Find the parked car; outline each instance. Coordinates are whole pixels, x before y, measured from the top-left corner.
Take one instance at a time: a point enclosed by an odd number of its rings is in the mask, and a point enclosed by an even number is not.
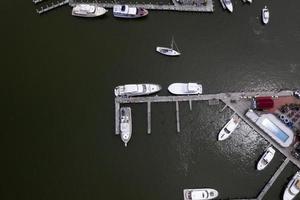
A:
[[[298,98],[300,98],[300,90],[296,90],[295,92],[294,90],[294,96]]]

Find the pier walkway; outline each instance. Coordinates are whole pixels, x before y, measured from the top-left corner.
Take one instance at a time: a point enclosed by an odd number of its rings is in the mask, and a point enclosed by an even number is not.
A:
[[[43,7],[43,5],[40,9],[36,9],[36,10],[38,14],[42,14],[49,11],[61,6],[65,5],[69,3],[69,0],[65,0],[63,1],[59,1],[55,3],[52,2],[50,5],[46,4],[46,7]]]
[[[150,10],[157,10],[176,11],[195,12],[213,12],[214,10],[213,0],[209,0],[204,4],[186,5],[177,3],[175,2],[177,1],[173,0],[173,4],[154,4],[150,2],[151,3],[144,3],[130,2],[126,4],[131,5],[137,7],[141,7]],[[93,4],[101,7],[108,8],[114,8],[112,7],[117,4],[121,4],[123,3],[115,2],[102,2],[96,1],[92,3],[89,4]],[[76,2],[72,0],[70,0],[69,5],[73,7],[80,2]]]
[[[289,162],[289,160],[287,157],[285,160],[278,169],[269,181],[265,186],[259,195],[258,194],[257,200],[262,200],[265,195],[273,184],[280,174],[282,172]]]

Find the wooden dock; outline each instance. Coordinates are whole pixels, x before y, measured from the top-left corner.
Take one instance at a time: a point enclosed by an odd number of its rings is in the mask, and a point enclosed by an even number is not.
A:
[[[35,4],[45,1],[43,0],[33,0],[32,2]]]
[[[180,133],[180,115],[179,102],[189,102],[190,110],[192,110],[192,101],[208,101],[214,102],[208,105],[216,105],[215,101],[216,102],[223,101],[226,105],[219,111],[221,112],[228,107],[231,109],[252,128],[263,137],[286,157],[285,161],[281,165],[261,191],[257,197],[258,198],[244,199],[233,199],[236,200],[262,200],[265,195],[271,187],[280,174],[284,169],[290,161],[294,164],[300,168],[300,161],[294,158],[291,154],[291,149],[282,147],[274,141],[265,133],[257,126],[244,115],[250,107],[251,103],[252,102],[248,101],[254,97],[261,96],[273,96],[274,98],[282,96],[292,96],[294,92],[288,90],[284,91],[264,92],[252,92],[230,93],[209,94],[189,96],[158,96],[136,97],[115,97],[115,134],[119,134],[119,110],[121,104],[138,103],[147,103],[147,116],[148,128],[147,133],[150,134],[151,132],[151,103],[173,102],[175,103],[176,117],[176,122],[177,132]]]
[[[49,11],[61,6],[66,5],[69,3],[69,0],[65,0],[63,1],[57,1],[56,3],[52,2],[49,6],[47,3],[45,7],[43,6],[35,11],[39,14],[42,14]]]
[[[287,157],[285,160],[278,169],[265,186],[260,193],[257,198],[257,200],[262,200],[265,195],[271,187],[275,181],[287,165],[289,163],[289,159]]]
[[[172,11],[176,11],[193,12],[213,12],[214,10],[213,0],[207,0],[207,4],[203,4],[187,5],[180,4],[173,0],[173,4],[164,4],[150,3],[152,2],[146,3],[129,2],[126,4],[131,5],[137,7],[141,7],[150,10]],[[120,2],[106,2],[94,1],[92,4],[106,8],[113,8],[114,5],[119,4],[123,4]],[[80,2],[75,2],[72,0],[70,0],[69,5],[73,7]]]

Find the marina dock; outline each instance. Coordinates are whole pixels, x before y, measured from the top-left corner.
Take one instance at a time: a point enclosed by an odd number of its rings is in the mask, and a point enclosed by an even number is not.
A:
[[[257,200],[262,200],[265,195],[271,187],[280,174],[282,172],[289,162],[289,160],[287,157],[285,160],[278,169],[265,186],[259,195],[258,194]]]
[[[214,10],[213,0],[208,0],[204,1],[207,3],[200,3],[203,2],[199,0],[195,0],[191,3],[186,0],[179,3],[175,0],[172,0],[172,4],[160,4],[162,3],[157,4],[149,2],[150,3],[145,3],[129,2],[125,4],[127,4],[136,7],[141,7],[150,10],[172,11],[195,12],[213,12]],[[93,3],[89,3],[91,4],[106,8],[113,8],[114,5],[119,4],[124,4],[121,2],[116,2],[118,1],[112,2],[106,2],[94,1]],[[82,2],[76,2],[72,0],[70,0],[69,5],[73,7]]]
[[[218,102],[222,102],[226,105],[219,111],[222,112],[225,108],[229,108],[232,110],[242,119],[255,131],[268,141],[272,145],[286,157],[285,160],[271,178],[261,191],[257,197],[253,198],[247,200],[261,200],[269,190],[277,178],[281,173],[290,161],[298,167],[300,168],[300,161],[294,158],[291,154],[291,147],[287,148],[283,148],[273,140],[263,131],[255,124],[249,119],[244,115],[249,109],[251,105],[251,101],[248,100],[258,96],[272,96],[273,98],[277,98],[283,96],[293,96],[293,91],[286,90],[284,91],[262,92],[246,92],[228,93],[208,94],[188,96],[163,96],[129,97],[115,97],[115,113],[116,133],[114,134],[119,134],[119,111],[121,104],[143,103],[147,103],[147,118],[148,128],[147,133],[150,134],[151,132],[151,105],[154,103],[167,103],[165,102],[175,103],[176,126],[178,134],[180,131],[180,115],[179,102],[188,102],[189,104],[190,110],[192,110],[192,101],[208,101],[210,105],[215,105],[220,103]],[[234,199],[237,200],[245,200],[247,199]]]
[[[62,1],[58,1],[55,3],[52,2],[50,5],[46,4],[45,7],[43,6],[38,9],[36,9],[36,11],[38,14],[42,14],[49,11],[61,6],[66,5],[69,3],[69,0],[66,0]]]

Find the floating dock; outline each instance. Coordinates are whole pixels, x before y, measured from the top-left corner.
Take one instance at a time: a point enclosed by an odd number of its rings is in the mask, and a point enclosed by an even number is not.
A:
[[[289,160],[287,157],[285,160],[278,169],[269,181],[265,186],[259,195],[258,194],[257,200],[262,200],[265,195],[271,187],[280,174],[282,172],[289,162]]]
[[[193,3],[187,2],[187,0],[180,1],[181,3],[177,2],[176,0],[172,0],[172,4],[157,4],[149,2],[150,3],[144,3],[130,2],[126,3],[127,5],[137,7],[141,7],[150,10],[173,11],[194,12],[213,12],[214,10],[213,0],[208,0],[204,1],[207,3],[200,3],[203,1],[198,0],[190,1]],[[119,4],[125,4],[121,2],[103,2],[95,1],[91,3],[88,4],[91,4],[102,7],[107,8],[113,8],[114,5]],[[82,2],[76,2],[72,0],[70,0],[69,5],[73,7]]]
[[[49,6],[47,3],[44,8],[44,6],[40,7],[42,8],[36,9],[36,11],[38,14],[42,14],[49,11],[61,6],[66,5],[69,3],[69,0],[65,0],[63,1],[59,1],[55,3],[52,2]]]
[[[252,128],[263,137],[286,157],[285,161],[281,165],[261,191],[257,197],[249,199],[243,198],[233,200],[262,200],[280,174],[282,172],[289,162],[291,162],[300,168],[300,161],[296,159],[292,156],[290,152],[292,147],[286,148],[282,147],[274,141],[264,132],[250,120],[244,115],[249,109],[251,105],[250,99],[254,97],[261,96],[271,96],[275,98],[283,96],[292,96],[294,91],[284,90],[286,91],[262,92],[250,92],[230,93],[208,94],[188,96],[158,96],[136,97],[115,97],[115,113],[116,133],[114,134],[119,134],[119,110],[121,104],[138,103],[147,103],[147,116],[148,128],[147,133],[150,134],[151,132],[151,104],[156,103],[167,103],[165,102],[175,103],[176,125],[178,134],[180,131],[180,117],[179,102],[188,102],[191,110],[192,110],[192,101],[208,101],[210,105],[216,105],[221,101],[225,103],[225,106],[219,111],[222,112],[227,107],[231,109]]]

